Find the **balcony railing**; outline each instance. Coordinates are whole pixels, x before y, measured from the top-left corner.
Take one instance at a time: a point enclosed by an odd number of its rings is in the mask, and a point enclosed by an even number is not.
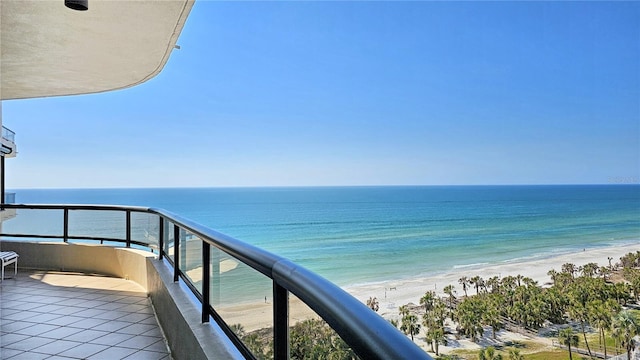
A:
[[[15,142],[15,132],[3,126],[2,127],[2,138],[12,142]]]
[[[26,205],[8,204],[4,207],[17,209],[17,217],[3,224],[1,236],[13,238],[59,239],[65,242],[86,241],[97,241],[135,247],[143,247],[159,253],[159,259],[168,261],[173,268],[174,281],[182,280],[201,303],[202,323],[208,322],[211,316],[247,359],[263,358],[265,354],[256,354],[256,348],[242,342],[241,326],[251,330],[273,328],[267,336],[273,338],[273,355],[267,355],[276,359],[288,359],[290,352],[290,310],[297,317],[308,316],[309,311],[322,318],[361,359],[431,359],[428,355],[388,322],[359,301],[334,284],[314,273],[286,259],[220,233],[207,227],[161,209],[125,206],[97,205]],[[267,306],[273,315],[268,324],[255,321]],[[266,292],[272,294],[272,304],[260,301]]]

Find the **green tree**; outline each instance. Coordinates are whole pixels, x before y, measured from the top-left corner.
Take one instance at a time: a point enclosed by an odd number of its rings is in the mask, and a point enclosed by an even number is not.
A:
[[[455,315],[459,324],[459,332],[464,335],[470,337],[475,343],[479,336],[483,335],[482,320],[482,315],[486,310],[483,300],[482,302],[478,296],[464,298],[457,307]]]
[[[629,283],[629,288],[633,293],[633,297],[637,302],[640,298],[640,270],[635,269],[631,268],[625,268],[623,272],[624,277]]]
[[[582,276],[587,277],[594,277],[597,273],[599,268],[597,263],[595,263],[591,262],[584,265],[578,269],[582,272]]]
[[[485,325],[491,326],[492,330],[492,336],[495,341],[496,337],[496,332],[500,330],[503,325],[501,319],[499,308],[500,308],[500,294],[489,294],[489,295],[482,297],[485,302],[485,310],[482,315],[482,320]]]
[[[497,354],[495,349],[492,345],[488,347],[480,350],[478,354],[478,360],[502,360],[502,356],[499,354]]]
[[[556,280],[558,275],[558,272],[556,270],[552,269],[547,272],[548,277],[549,275],[554,286],[556,284]]]
[[[367,300],[366,305],[374,311],[377,312],[379,311],[379,303],[376,297],[371,297]]]
[[[357,359],[356,355],[344,341],[322,320],[310,319],[299,322],[290,329],[291,359],[295,359],[300,360],[305,359],[327,359],[336,360]]]
[[[635,267],[639,265],[640,257],[640,251],[636,253],[634,253],[630,252],[620,258],[621,262],[623,268],[631,268]]]
[[[591,301],[597,299],[598,295],[598,289],[594,286],[595,284],[594,279],[588,278],[582,278],[573,283],[569,291],[570,304],[568,309],[571,317],[580,322],[581,330],[590,358],[592,355],[586,335],[586,325],[590,317],[589,310],[587,304]]]
[[[519,350],[515,349],[510,349],[509,352],[509,360],[524,360],[524,355],[521,354]]]
[[[613,330],[613,336],[617,338],[625,349],[627,353],[627,358],[631,360],[631,353],[635,347],[633,337],[640,334],[640,323],[637,318],[632,312],[626,310],[620,312],[614,319],[612,324]]]
[[[418,317],[414,314],[410,313],[407,306],[403,306],[399,309],[402,316],[401,321],[400,330],[411,337],[412,341],[414,340],[414,335],[418,334],[420,330],[420,325],[418,322]]]
[[[490,292],[493,293],[498,293],[500,290],[500,280],[498,276],[494,276],[486,280],[485,285],[490,288]]]
[[[444,293],[448,295],[449,304],[450,314],[453,308],[453,302],[454,302],[456,298],[454,294],[455,294],[454,286],[452,285],[448,285],[443,288]]]
[[[575,276],[575,272],[576,274],[577,269],[576,265],[572,263],[564,263],[561,268],[563,273],[569,274],[572,280]]]
[[[610,299],[605,302],[598,300],[593,301],[588,304],[590,320],[592,324],[596,326],[599,330],[599,340],[600,344],[604,344],[604,358],[607,359],[607,350],[606,345],[605,330],[611,329],[613,314],[619,311],[620,305],[614,300]]]
[[[611,274],[611,270],[607,267],[605,266],[601,266],[598,271],[602,278],[605,282],[608,280],[608,276]]]
[[[554,323],[563,323],[565,314],[567,309],[568,301],[567,295],[563,292],[559,286],[553,286],[550,288],[543,290],[542,297],[543,301],[546,305],[546,318],[550,321]]]
[[[472,285],[473,284],[476,290],[476,295],[480,294],[479,293],[479,288],[483,286],[484,284],[484,283],[483,279],[479,276],[475,275],[477,276],[473,276],[469,281]]]
[[[569,327],[566,328],[561,330],[560,330],[558,334],[558,339],[561,344],[564,345],[568,346],[568,348],[570,360],[572,360],[572,353],[571,348],[572,346],[576,347],[578,344],[578,336],[573,333],[573,329]]]
[[[439,346],[440,344],[445,345],[447,345],[447,340],[445,335],[444,328],[440,327],[438,327],[432,331],[431,336],[432,341],[435,346],[435,355],[438,356],[439,354]]]
[[[462,287],[464,293],[466,298],[468,296],[467,292],[468,284],[469,286],[469,281],[467,277],[466,276],[462,276],[458,281],[459,283]]]
[[[436,300],[436,295],[434,291],[427,291],[420,299],[420,304],[424,306],[425,310],[425,313],[427,313],[433,308],[435,300]]]

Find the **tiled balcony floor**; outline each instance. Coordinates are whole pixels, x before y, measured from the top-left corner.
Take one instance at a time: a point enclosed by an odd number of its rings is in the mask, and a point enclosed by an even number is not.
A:
[[[106,360],[121,359],[171,359],[166,343],[145,292],[139,285],[131,281],[109,277],[57,272],[19,272],[16,278],[4,280],[0,285],[0,359],[14,360],[23,359],[35,360],[40,359],[102,359]],[[9,266],[7,270],[10,276],[12,272]]]

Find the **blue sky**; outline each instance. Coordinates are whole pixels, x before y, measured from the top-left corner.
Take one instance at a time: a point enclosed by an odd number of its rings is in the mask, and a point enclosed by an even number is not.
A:
[[[163,71],[155,78],[135,88],[100,94],[3,102],[3,123],[17,133],[19,157],[6,160],[8,188],[75,187],[139,187],[459,184],[562,184],[640,182],[640,2],[241,2],[197,1],[179,39],[180,50],[175,50]]]

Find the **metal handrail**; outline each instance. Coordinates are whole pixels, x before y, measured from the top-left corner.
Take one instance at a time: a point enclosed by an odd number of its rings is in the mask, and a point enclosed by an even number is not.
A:
[[[174,266],[174,281],[181,277],[202,304],[202,321],[207,323],[210,315],[220,324],[222,329],[247,357],[253,357],[209,303],[209,281],[203,281],[203,294],[197,288],[179,268],[179,256],[174,256],[175,262],[165,255],[163,244],[163,221],[170,221],[174,226],[174,254],[179,254],[179,230],[183,229],[199,237],[203,243],[203,266],[206,270],[210,266],[209,247],[213,246],[237,259],[273,280],[274,302],[274,359],[289,359],[289,341],[288,292],[292,293],[319,315],[354,351],[362,359],[431,359],[426,353],[384,319],[339,287],[311,271],[284,258],[216,231],[208,227],[162,209],[133,206],[99,205],[6,204],[5,208],[63,210],[65,214],[63,235],[31,235],[31,237],[56,237],[64,240],[73,239],[68,233],[68,212],[72,210],[101,210],[122,211],[127,214],[126,230],[126,239],[108,240],[125,242],[128,248],[132,243],[143,244],[131,241],[131,223],[130,218],[132,211],[158,215],[160,222],[160,235],[159,258],[164,258]],[[26,234],[10,234],[0,233],[0,236],[30,236]]]

